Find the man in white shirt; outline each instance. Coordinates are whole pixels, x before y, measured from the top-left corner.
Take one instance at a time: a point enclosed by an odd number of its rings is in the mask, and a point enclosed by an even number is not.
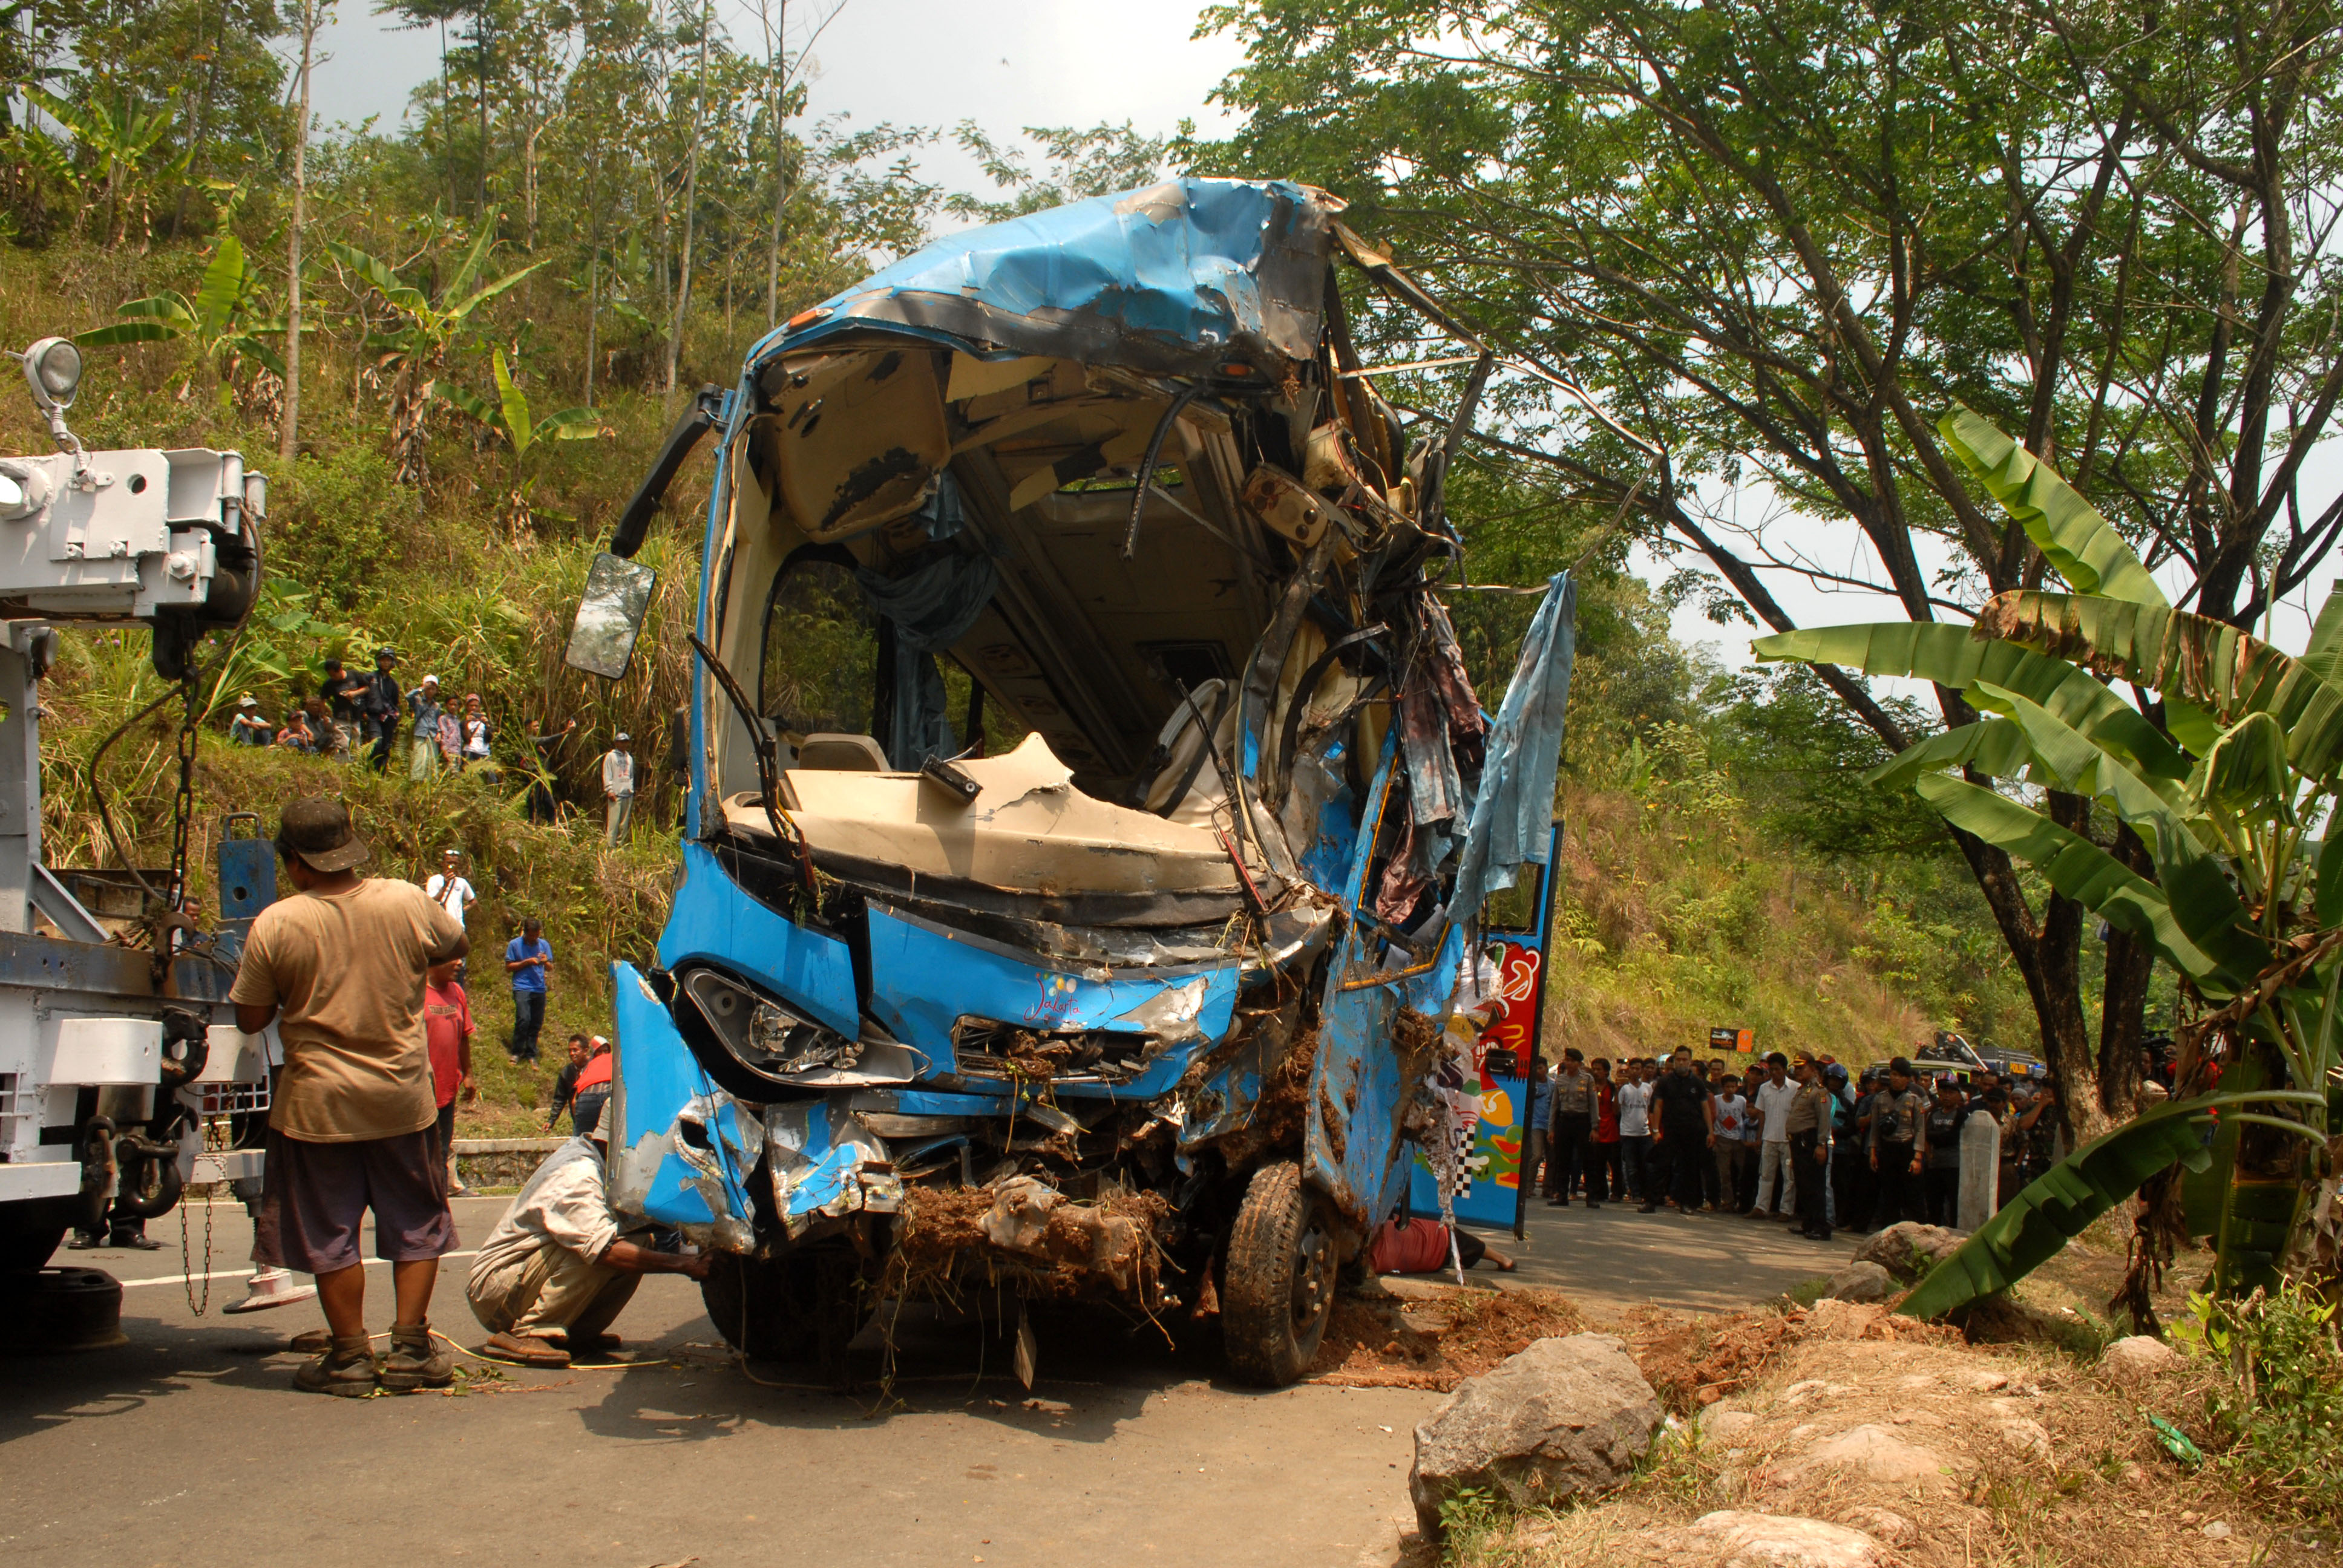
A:
[[[1652,1091],[1648,1063],[1638,1058],[1631,1062],[1616,1094],[1624,1172],[1630,1200],[1639,1203],[1649,1202],[1653,1176],[1650,1131],[1648,1118]]]
[[[629,827],[635,794],[635,760],[630,750],[630,734],[619,732],[611,749],[602,757],[602,779],[606,802],[606,841],[614,845],[622,840]]]
[[[1750,1157],[1751,1146],[1745,1140],[1745,1127],[1754,1113],[1736,1079],[1724,1078],[1720,1091],[1711,1096],[1711,1131],[1708,1141],[1713,1151],[1717,1176],[1718,1201],[1712,1206],[1716,1212],[1729,1211],[1736,1209],[1744,1166]]]
[[[668,1254],[620,1237],[620,1221],[608,1196],[607,1136],[597,1119],[594,1125],[562,1145],[539,1166],[477,1253],[467,1282],[467,1297],[481,1324],[492,1332],[485,1348],[505,1359],[533,1366],[567,1366],[573,1357],[614,1349],[618,1339],[607,1332],[646,1273],[670,1272],[703,1280],[709,1271],[709,1254]]]
[[[425,886],[426,894],[443,906],[460,928],[464,925],[467,910],[477,900],[476,890],[460,873],[461,851],[451,848],[444,850],[441,869],[429,876]]]
[[[1789,1081],[1787,1058],[1777,1050],[1766,1057],[1767,1079],[1757,1091],[1756,1105],[1761,1134],[1757,1189],[1751,1216],[1788,1220],[1795,1217],[1797,1174],[1791,1160],[1786,1119],[1790,1105],[1796,1097],[1799,1086]]]

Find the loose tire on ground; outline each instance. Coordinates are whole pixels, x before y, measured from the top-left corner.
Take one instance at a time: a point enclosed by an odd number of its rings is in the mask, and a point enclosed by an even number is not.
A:
[[[1316,1353],[1331,1317],[1337,1271],[1335,1241],[1322,1204],[1306,1189],[1296,1163],[1282,1162],[1262,1167],[1252,1177],[1231,1234],[1221,1295],[1224,1349],[1232,1371],[1242,1380],[1265,1387],[1282,1387],[1300,1379]]]

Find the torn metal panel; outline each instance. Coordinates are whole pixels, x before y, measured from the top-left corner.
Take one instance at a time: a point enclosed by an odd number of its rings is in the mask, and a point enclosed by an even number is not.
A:
[[[612,1201],[622,1213],[673,1225],[729,1251],[753,1248],[752,1211],[743,1184],[763,1143],[761,1124],[719,1094],[680,1037],[667,1010],[634,966],[621,962],[612,965],[618,1042],[610,1105]]]
[[[683,844],[681,874],[669,920],[661,935],[659,951],[660,966],[672,971],[694,958],[714,959],[750,975],[850,1040],[860,1035],[860,1015],[851,955],[846,942],[795,923],[749,896],[724,869],[706,846],[689,840]]]
[[[772,1198],[790,1238],[800,1238],[818,1221],[861,1212],[893,1212],[901,1205],[902,1187],[886,1142],[850,1109],[842,1096],[766,1106],[763,1121]]]
[[[1144,189],[1089,199],[939,241],[803,313],[750,350],[750,374],[764,376],[769,397],[781,354],[880,333],[935,342],[984,361],[1035,355],[1161,374],[1209,375],[1239,362],[1268,373],[1314,356],[1322,327],[1322,293],[1340,198],[1292,182],[1182,178]]]
[[[1121,1084],[1069,1084],[1063,1092],[1146,1099],[1169,1091],[1185,1070],[1186,1055],[1178,1046],[1219,1040],[1229,1030],[1235,1002],[1239,965],[1233,955],[1222,964],[1147,970],[1075,966],[1041,960],[1040,956],[876,904],[868,915],[874,1014],[904,1042],[960,1071],[956,1035],[964,1019],[982,1020],[1046,1032],[1083,1030],[1154,1032],[1141,1019],[1159,1020],[1166,1030],[1161,1054],[1141,1076]]]

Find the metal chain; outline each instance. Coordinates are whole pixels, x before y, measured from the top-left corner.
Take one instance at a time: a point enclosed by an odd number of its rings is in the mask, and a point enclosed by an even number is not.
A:
[[[191,673],[182,680],[186,713],[176,739],[179,774],[173,810],[173,845],[169,894],[174,910],[184,910],[187,898],[186,862],[194,802],[194,769],[199,740],[198,683]]]
[[[173,841],[170,879],[167,890],[172,910],[184,913],[188,902],[187,851],[194,809],[194,769],[199,742],[198,683],[192,670],[181,680],[185,701],[184,718],[176,740],[180,769],[173,809]],[[178,1204],[182,1223],[183,1289],[193,1316],[206,1315],[212,1286],[210,1265],[213,1254],[213,1201],[206,1201],[202,1270],[196,1270],[190,1258],[187,1203],[184,1197]],[[177,939],[173,932],[166,932],[161,945],[163,963],[167,967],[169,954]],[[201,1299],[197,1298],[195,1275],[202,1274]]]
[[[210,1265],[213,1255],[213,1201],[206,1201],[206,1223],[204,1228],[203,1267],[201,1271],[196,1270],[190,1259],[191,1250],[186,1201],[183,1198],[177,1205],[182,1221],[183,1290],[193,1315],[200,1317],[206,1313],[212,1284]],[[196,1276],[199,1273],[202,1279],[202,1295],[198,1302],[195,1286]]]

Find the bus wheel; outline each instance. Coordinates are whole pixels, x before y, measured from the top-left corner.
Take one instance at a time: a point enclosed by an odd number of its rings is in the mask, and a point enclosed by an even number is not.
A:
[[[1266,1387],[1282,1387],[1302,1377],[1321,1344],[1332,1314],[1337,1274],[1337,1249],[1323,1203],[1307,1190],[1295,1162],[1282,1162],[1263,1167],[1252,1176],[1231,1235],[1221,1301],[1224,1349],[1232,1370],[1244,1381]]]

